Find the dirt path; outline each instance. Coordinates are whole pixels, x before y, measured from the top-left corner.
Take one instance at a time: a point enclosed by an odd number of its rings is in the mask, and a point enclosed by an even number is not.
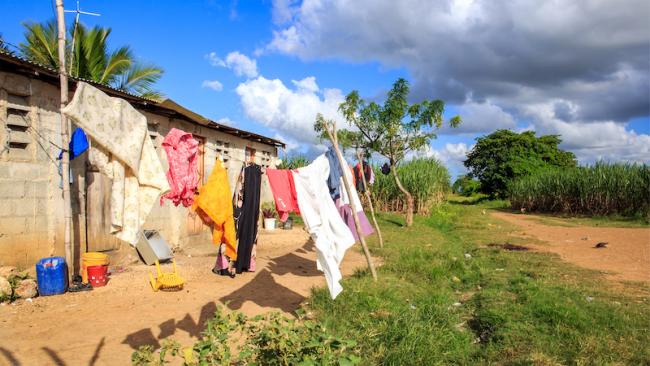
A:
[[[493,212],[492,216],[506,221],[521,227],[521,231],[512,234],[521,237],[533,236],[548,243],[548,245],[530,245],[536,249],[559,254],[562,259],[582,267],[599,270],[607,272],[609,279],[650,282],[650,228],[612,228],[583,226],[579,227],[573,227],[551,226],[539,223],[534,215],[526,215],[498,212]],[[608,242],[607,247],[602,249],[595,249],[594,245],[600,242]]]
[[[213,315],[217,305],[228,303],[227,308],[254,315],[270,311],[292,313],[308,295],[312,287],[325,285],[324,275],[316,269],[315,259],[316,255],[306,233],[301,228],[289,231],[280,230],[260,235],[256,273],[244,273],[234,279],[212,274],[210,270],[215,258],[204,255],[214,250],[208,245],[203,251],[204,256],[178,255],[177,262],[180,273],[188,280],[182,292],[152,292],[145,276],[153,269],[142,265],[131,266],[125,272],[112,275],[108,286],[88,292],[37,298],[31,303],[0,306],[0,365],[130,365],[130,356],[134,349],[144,344],[158,345],[162,339],[171,336],[187,346],[202,332],[204,322]],[[355,247],[347,252],[342,268],[344,275],[349,275],[357,268],[365,266],[365,260]]]

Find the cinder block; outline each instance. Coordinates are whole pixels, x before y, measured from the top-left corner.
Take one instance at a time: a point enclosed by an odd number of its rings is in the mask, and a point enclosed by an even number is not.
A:
[[[0,220],[0,236],[4,235],[11,236],[21,234],[26,231],[26,222],[24,217],[5,217]]]
[[[29,181],[25,183],[25,197],[30,198],[46,198],[48,194],[48,181],[33,181],[31,182]]]
[[[6,198],[19,199],[24,197],[25,191],[25,180],[18,180],[16,181],[6,181],[0,182],[0,198]]]
[[[14,216],[16,204],[16,201],[11,199],[2,199],[1,201],[0,199],[0,220],[2,220],[1,218],[3,217],[7,217]]]
[[[11,176],[17,179],[33,180],[39,178],[41,170],[41,166],[37,164],[21,163],[15,163],[10,166],[10,172]]]
[[[36,200],[32,198],[32,199],[25,198],[17,201],[14,210],[14,216],[19,217],[33,217],[36,213]]]
[[[47,233],[47,228],[48,218],[44,215],[39,215],[41,216],[29,217],[26,218],[26,233]]]

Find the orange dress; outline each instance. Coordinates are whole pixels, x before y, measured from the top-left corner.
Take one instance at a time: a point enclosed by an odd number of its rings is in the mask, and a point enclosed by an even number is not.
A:
[[[231,191],[229,185],[227,172],[220,160],[217,160],[206,184],[199,188],[199,193],[195,198],[192,208],[200,214],[205,213],[213,223],[213,243],[217,245],[226,244],[226,249],[225,254],[232,260],[237,260],[237,249],[236,234],[234,222]]]

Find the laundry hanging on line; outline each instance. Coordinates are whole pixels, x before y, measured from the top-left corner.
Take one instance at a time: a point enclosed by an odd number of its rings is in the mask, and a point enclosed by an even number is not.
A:
[[[197,167],[198,153],[198,148],[199,142],[193,138],[192,134],[173,127],[163,140],[162,145],[166,153],[169,167],[166,176],[171,190],[160,198],[160,204],[162,205],[164,199],[170,199],[175,206],[181,204],[185,207],[192,206],[199,179]]]
[[[84,152],[89,148],[89,143],[87,138],[82,128],[77,127],[72,133],[70,143],[69,141],[69,146],[70,160],[73,160]],[[58,157],[59,160],[61,160],[63,155],[63,151],[61,151]]]
[[[141,228],[159,195],[170,189],[162,166],[148,133],[146,117],[140,113],[123,99],[110,97],[98,89],[84,82],[79,82],[72,101],[62,109],[63,113],[86,132],[93,142],[89,152],[89,161],[112,180],[111,193],[111,234],[135,246],[141,235]]]
[[[241,191],[241,198],[242,198],[238,221],[237,232],[238,243],[237,247],[238,253],[238,257],[235,266],[237,274],[251,270],[251,260],[257,240],[260,207],[261,177],[262,173],[260,165],[255,164],[251,164],[243,169],[243,183]]]
[[[232,260],[236,260],[238,256],[237,250],[236,233],[234,223],[233,208],[231,202],[231,194],[227,172],[220,160],[217,160],[210,175],[206,184],[200,187],[198,195],[194,198],[194,202],[192,208],[206,221],[212,225],[212,242],[217,245],[225,244],[225,255]]]
[[[340,195],[335,201],[336,206],[342,218],[352,233],[357,242],[359,239],[359,233],[357,232],[352,213],[352,202],[357,209],[357,213],[362,231],[361,235],[365,237],[372,234],[374,230],[370,224],[363,210],[363,207],[353,184],[350,190],[350,194],[344,189],[340,190]],[[349,169],[342,170],[340,164],[335,165],[330,167],[330,175],[328,180],[328,184],[336,178],[334,177],[339,177],[339,186],[343,186],[343,171],[349,182],[354,182],[353,177],[353,170]],[[328,150],[336,154],[332,145]],[[337,173],[335,169],[340,169]],[[332,189],[330,186],[330,192]]]
[[[276,206],[276,209],[280,217],[280,222],[285,222],[288,218],[290,213],[292,212],[300,214],[293,175],[290,170],[282,169],[275,169],[267,168],[266,172],[271,190],[273,194]]]
[[[342,278],[339,266],[348,248],[352,246],[355,242],[353,235],[341,217],[330,194],[331,190],[327,183],[330,179],[330,165],[328,157],[324,154],[318,157],[310,164],[293,172],[298,204],[305,226],[313,241],[317,252],[317,268],[324,272],[330,294],[334,300],[343,289],[339,282]]]
[[[363,178],[365,178],[366,184],[370,185],[374,185],[374,173],[372,167],[368,163],[364,161],[363,164],[363,173],[364,177],[361,176],[362,172],[361,165],[359,162],[354,168],[354,176],[356,180],[356,187],[357,191],[364,193],[365,189],[363,182]]]

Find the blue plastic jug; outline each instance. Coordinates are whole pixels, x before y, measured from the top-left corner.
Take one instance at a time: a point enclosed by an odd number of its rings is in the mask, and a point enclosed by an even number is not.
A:
[[[67,266],[64,258],[60,257],[50,257],[41,259],[36,265],[36,270],[39,294],[42,296],[54,295],[64,293],[67,288]]]

